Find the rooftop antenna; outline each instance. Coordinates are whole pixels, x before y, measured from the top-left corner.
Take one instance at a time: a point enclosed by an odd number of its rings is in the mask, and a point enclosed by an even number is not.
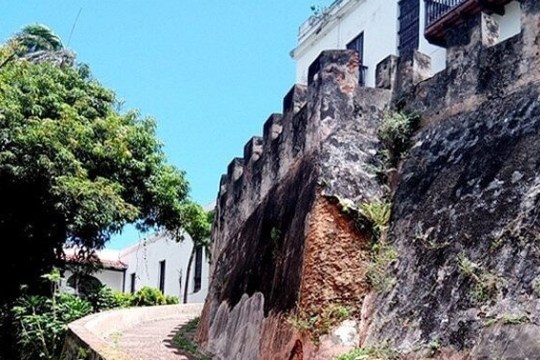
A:
[[[78,23],[79,18],[82,11],[82,7],[81,7],[78,12],[74,22],[71,29],[68,40],[67,47],[69,48],[70,43],[77,23]]]

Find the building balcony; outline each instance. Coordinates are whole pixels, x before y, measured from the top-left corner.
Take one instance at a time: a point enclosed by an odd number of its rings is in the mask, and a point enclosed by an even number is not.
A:
[[[513,0],[425,0],[425,31],[424,35],[429,42],[436,45],[446,47],[446,34],[447,30],[458,25],[467,19],[481,12],[485,12],[489,14],[496,13],[502,15],[504,14],[504,6]]]

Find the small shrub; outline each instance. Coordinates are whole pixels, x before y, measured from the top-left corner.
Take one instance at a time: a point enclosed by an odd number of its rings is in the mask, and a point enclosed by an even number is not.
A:
[[[540,297],[540,278],[536,278],[532,283],[532,288],[535,295]]]
[[[134,295],[113,290],[106,286],[102,286],[96,292],[87,294],[82,297],[89,302],[92,306],[94,312],[117,308],[123,308],[133,306],[135,302]]]
[[[76,296],[68,294],[55,294],[50,298],[42,296],[30,295],[24,296],[18,300],[16,306],[12,309],[18,330],[17,334],[20,354],[20,358],[24,360],[43,359],[53,359],[58,357],[61,351],[68,324],[73,321],[91,313],[92,307],[88,302]]]
[[[165,296],[161,292],[161,291],[155,288],[148,287],[144,287],[139,290],[133,295],[132,305],[137,306],[149,306],[162,305],[166,304]]]
[[[132,306],[134,302],[134,295],[129,293],[115,292],[113,292],[113,308],[124,308]]]
[[[433,357],[439,352],[441,348],[441,344],[439,340],[436,339],[431,341],[427,344],[427,349],[429,352],[429,357]]]
[[[175,296],[167,295],[165,297],[165,303],[168,305],[172,305],[179,304],[179,298]]]
[[[404,156],[410,145],[410,140],[413,134],[418,128],[420,117],[400,112],[393,112],[386,114],[379,129],[378,136],[382,144],[382,148],[378,154],[381,162],[381,166],[376,172],[379,176],[381,181],[386,182],[390,174],[394,172],[398,163]]]
[[[458,266],[463,275],[472,277],[477,278],[476,274],[475,273],[478,268],[479,268],[478,264],[475,263],[468,259],[465,254],[462,254],[458,255]]]
[[[529,317],[525,315],[504,315],[501,319],[502,323],[506,325],[515,325],[520,324],[529,323],[530,321]]]

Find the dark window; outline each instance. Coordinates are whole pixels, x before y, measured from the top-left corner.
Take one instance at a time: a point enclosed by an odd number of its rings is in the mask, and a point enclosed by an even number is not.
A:
[[[363,63],[363,59],[364,39],[364,32],[360,33],[360,34],[347,44],[346,48],[351,50],[355,50],[358,52],[359,56],[359,62],[361,66]]]
[[[202,272],[203,252],[203,248],[199,246],[196,250],[195,258],[195,262],[194,283],[194,292],[198,292],[201,288],[202,284]]]
[[[361,86],[365,86],[365,81],[366,77],[367,67],[363,65],[363,59],[364,37],[364,32],[360,33],[360,34],[347,44],[347,49],[356,50],[359,56],[359,82]]]
[[[130,291],[132,294],[135,293],[135,287],[136,277],[136,273],[132,273],[130,276],[130,282],[131,280],[130,287]]]
[[[165,272],[166,264],[165,260],[159,262],[159,290],[163,293],[165,293]]]
[[[399,26],[398,40],[399,42],[398,49],[400,56],[411,53],[418,49],[419,43],[419,29],[420,31],[419,22],[420,0],[399,0]]]

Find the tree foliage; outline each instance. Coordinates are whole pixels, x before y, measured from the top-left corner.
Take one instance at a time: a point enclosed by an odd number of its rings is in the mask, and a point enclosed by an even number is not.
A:
[[[211,243],[211,228],[214,215],[213,211],[206,211],[199,205],[195,203],[186,203],[183,210],[186,215],[187,220],[184,225],[184,229],[189,233],[192,239],[193,243],[192,249],[188,261],[186,273],[186,280],[184,286],[184,293],[183,302],[187,303],[188,299],[189,281],[191,278],[191,267],[194,261],[195,253],[198,248],[203,248],[208,258],[212,252],[210,251]]]
[[[205,211],[198,203],[188,202],[183,205],[183,212],[185,215],[186,220],[184,224],[184,229],[191,237],[196,247],[202,246],[208,248],[210,239],[212,222],[213,220],[213,211]]]
[[[119,232],[126,223],[134,223],[143,230],[158,226],[177,233],[186,219],[184,211],[187,202],[188,185],[182,172],[167,164],[162,147],[155,134],[156,124],[153,119],[140,116],[137,111],[120,112],[116,95],[93,78],[87,66],[59,66],[54,62],[34,62],[21,55],[9,61],[16,43],[30,51],[57,51],[62,41],[34,28],[26,28],[0,49],[0,124],[0,234],[11,248],[0,252],[0,272],[8,275],[0,296],[0,303],[12,299],[17,295],[21,284],[38,285],[39,275],[49,271],[59,255],[64,244],[79,246],[83,249],[102,248],[112,234]]]

